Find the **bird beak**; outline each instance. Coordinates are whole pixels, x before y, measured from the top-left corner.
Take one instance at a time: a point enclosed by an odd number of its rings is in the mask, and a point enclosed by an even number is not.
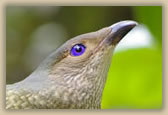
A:
[[[131,30],[137,25],[137,22],[133,21],[123,21],[116,23],[109,27],[111,30],[111,31],[107,38],[106,37],[106,42],[110,45],[114,45],[118,44],[121,39]]]

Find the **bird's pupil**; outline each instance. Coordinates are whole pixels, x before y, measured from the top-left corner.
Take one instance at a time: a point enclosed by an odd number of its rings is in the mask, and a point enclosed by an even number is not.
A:
[[[81,52],[82,48],[79,46],[76,47],[76,52]]]

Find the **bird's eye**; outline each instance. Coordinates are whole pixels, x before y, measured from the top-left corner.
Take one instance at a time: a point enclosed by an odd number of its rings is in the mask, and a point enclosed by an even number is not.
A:
[[[85,51],[86,47],[84,45],[80,44],[77,44],[73,46],[71,50],[71,55],[74,56],[78,56],[82,55]]]

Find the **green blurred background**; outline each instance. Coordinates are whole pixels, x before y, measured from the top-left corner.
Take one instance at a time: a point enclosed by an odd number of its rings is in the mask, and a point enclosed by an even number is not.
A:
[[[45,57],[62,44],[69,39],[80,34],[98,30],[104,27],[109,26],[116,22],[123,20],[135,20],[140,24],[139,28],[135,29],[134,32],[142,32],[142,30],[150,35],[150,41],[147,45],[143,45],[143,43],[135,45],[141,47],[121,48],[123,50],[116,50],[114,53],[106,85],[104,91],[102,101],[102,109],[160,109],[162,106],[162,6],[102,6],[100,7],[96,6],[92,7],[82,6],[68,6],[64,7],[52,6],[7,6],[6,9],[6,83],[9,84],[14,83],[23,79],[29,75],[40,63]],[[137,36],[133,36],[134,39],[138,38],[143,39],[143,33],[141,33]],[[148,35],[145,39],[149,39]]]

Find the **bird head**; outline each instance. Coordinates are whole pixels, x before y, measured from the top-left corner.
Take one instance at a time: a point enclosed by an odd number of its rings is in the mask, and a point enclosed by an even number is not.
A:
[[[93,79],[96,77],[93,75],[98,74],[95,76],[99,76],[103,74],[107,74],[108,73],[102,70],[106,70],[104,68],[107,70],[111,60],[111,57],[115,47],[119,42],[131,29],[137,25],[137,23],[133,21],[122,21],[111,25],[113,26],[106,27],[95,32],[88,33],[86,34],[80,35],[69,40],[65,43],[47,58],[40,66],[42,69],[43,67],[47,70],[49,70],[50,74],[53,78],[59,78],[57,77],[64,79],[67,83],[66,79],[70,79],[72,80],[80,76],[82,78],[81,79],[86,77],[89,78]]]
[[[47,90],[52,90],[52,92],[55,92],[55,95],[59,95],[65,97],[63,100],[68,100],[69,99],[79,101],[82,103],[88,102],[87,100],[91,101],[91,104],[97,105],[97,107],[100,107],[100,103],[102,94],[106,80],[109,67],[111,63],[111,58],[114,50],[116,46],[123,37],[138,24],[133,21],[122,21],[111,25],[113,26],[106,27],[95,32],[88,33],[86,34],[80,35],[71,39],[66,42],[60,47],[45,59],[37,69],[27,80],[32,81],[30,86],[34,88],[32,82],[38,81],[39,86],[41,85],[43,88],[47,86]],[[44,82],[48,85],[41,84],[48,79],[51,82]],[[34,83],[36,87],[37,83]],[[86,101],[80,101],[84,100]],[[63,102],[69,102],[65,101]]]

